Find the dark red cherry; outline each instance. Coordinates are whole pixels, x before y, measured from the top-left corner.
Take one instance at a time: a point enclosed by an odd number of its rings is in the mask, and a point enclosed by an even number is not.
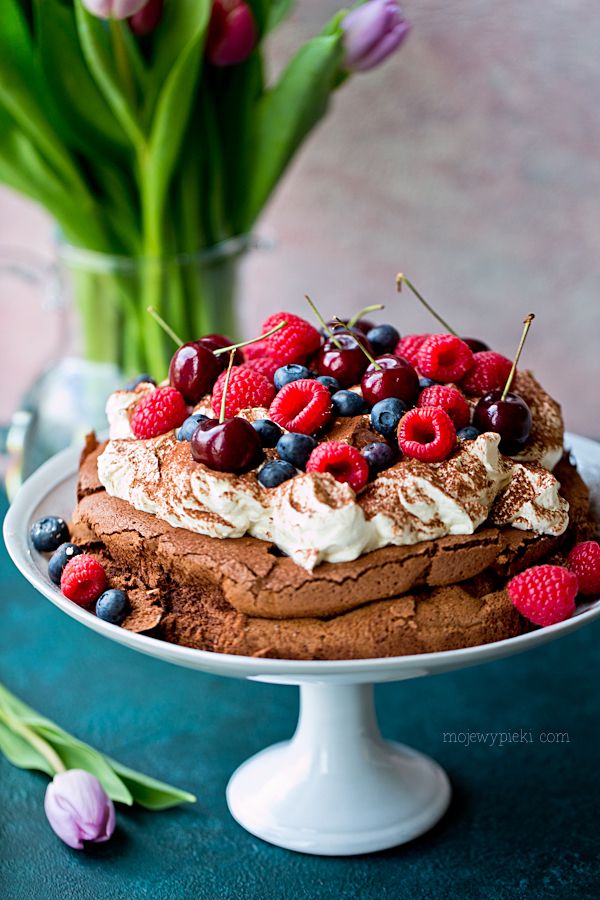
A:
[[[475,408],[473,418],[473,425],[481,432],[494,432],[499,434],[501,438],[499,448],[502,453],[509,455],[515,455],[523,449],[530,435],[532,426],[532,418],[530,409],[524,399],[510,391],[502,400],[502,390],[495,390],[484,395],[478,402]]]
[[[364,319],[360,319],[349,329],[350,333],[354,332],[358,333],[359,337],[363,334],[365,334],[374,327],[374,323],[369,320]],[[344,332],[344,328],[349,320],[345,319],[341,319],[340,321],[330,320],[327,324],[329,329],[336,334],[341,331]]]
[[[209,334],[199,339],[198,342],[212,351],[229,347],[235,342],[227,336],[218,334]],[[217,357],[221,365],[222,370],[227,367],[229,360],[229,354],[225,353]],[[241,365],[244,361],[243,355],[239,349],[236,349],[234,357],[234,365]]]
[[[342,388],[349,388],[359,382],[369,362],[367,357],[355,339],[351,334],[341,332],[336,334],[336,341],[340,344],[340,348],[331,340],[327,340],[320,349],[317,360],[317,370],[319,375],[326,375],[336,378]],[[359,339],[368,352],[371,352],[371,348],[365,336],[361,336]]]
[[[180,391],[187,403],[192,405],[198,402],[206,393],[210,392],[218,376],[222,370],[222,364],[220,358],[215,356],[213,352],[199,341],[195,341],[183,345],[176,350],[171,360],[169,371],[169,379],[170,385]]]
[[[257,466],[264,456],[258,433],[248,421],[237,416],[220,423],[217,419],[208,419],[200,422],[191,439],[191,450],[193,458],[197,461],[216,471],[240,474]]]
[[[413,366],[404,359],[390,354],[376,358],[377,365],[370,364],[363,375],[361,383],[363,399],[371,406],[383,399],[394,398],[401,400],[410,407],[416,400],[420,391],[419,378]]]
[[[473,353],[485,351],[489,351],[490,347],[484,342],[478,339],[474,338],[466,337],[462,337],[461,340],[471,349]]]

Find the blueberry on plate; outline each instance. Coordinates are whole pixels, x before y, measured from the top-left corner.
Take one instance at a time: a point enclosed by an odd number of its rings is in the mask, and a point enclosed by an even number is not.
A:
[[[276,446],[277,452],[280,458],[298,469],[304,469],[312,451],[316,447],[317,441],[310,436],[298,433],[285,433],[279,440]]]
[[[397,398],[387,398],[377,402],[373,407],[371,411],[371,423],[374,429],[385,437],[391,438],[396,436],[397,429],[399,421],[407,410],[407,405],[401,400]]]
[[[102,594],[97,601],[96,606],[96,614],[98,618],[115,625],[120,625],[127,615],[129,611],[130,607],[127,596],[123,591],[116,589],[109,589]]]
[[[200,413],[195,413],[188,417],[184,421],[177,431],[177,440],[182,441],[190,441],[193,434],[199,423],[208,419],[208,416]]]
[[[260,470],[257,477],[260,484],[266,488],[273,488],[294,477],[297,473],[296,468],[289,462],[280,459],[267,462]]]
[[[84,551],[76,545],[72,543],[67,542],[60,545],[51,557],[48,563],[48,574],[51,581],[56,585],[60,585],[61,577],[64,569],[68,562],[75,556],[79,555]]]
[[[30,538],[35,549],[41,552],[50,552],[54,551],[62,544],[68,541],[70,536],[67,524],[61,517],[51,516],[47,516],[38,520],[31,526],[30,533]]]
[[[124,390],[134,390],[139,384],[146,383],[156,385],[156,381],[148,373],[144,373],[139,375],[132,379],[125,385]]]
[[[320,375],[315,379],[324,385],[329,391],[332,395],[340,390],[341,386],[337,379],[331,376],[325,375]]]
[[[312,379],[314,376],[307,367],[299,364],[287,364],[276,370],[274,376],[274,384],[277,391],[281,390],[286,384],[302,379]]]
[[[390,467],[395,461],[396,455],[393,449],[385,442],[374,442],[365,446],[361,452],[368,464],[370,475],[373,478],[380,472]]]
[[[346,390],[338,390],[332,397],[332,412],[334,416],[338,416],[347,417],[360,415],[367,410],[367,405],[361,396],[354,391]]]
[[[375,326],[368,331],[366,336],[376,356],[393,352],[397,344],[400,339],[400,335],[396,328],[389,324],[384,324]]]
[[[457,431],[457,438],[461,440],[475,440],[480,434],[479,430],[473,426],[469,425],[462,428]]]
[[[275,423],[268,419],[260,419],[252,422],[252,426],[258,434],[261,444],[263,448],[272,448],[276,446],[278,441],[283,433],[282,429]]]

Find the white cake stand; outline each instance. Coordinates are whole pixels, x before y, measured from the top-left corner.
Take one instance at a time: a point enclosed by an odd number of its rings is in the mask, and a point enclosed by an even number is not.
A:
[[[170,644],[107,624],[63,597],[46,576],[46,560],[30,548],[28,537],[30,522],[47,513],[69,518],[73,507],[78,453],[68,449],[49,461],[23,485],[8,513],[4,525],[5,541],[14,563],[37,590],[68,615],[106,637],[132,649],[184,667],[220,675],[301,686],[301,707],[298,727],[292,739],[268,748],[245,762],[231,777],[226,794],[231,815],[248,831],[269,842],[292,850],[321,855],[350,855],[380,850],[406,842],[431,828],[447,808],[451,792],[447,775],[434,761],[412,749],[382,740],[376,720],[373,701],[373,683],[409,679],[466,667],[523,651],[569,633],[600,616],[600,600],[580,605],[573,619],[508,640],[466,649],[403,657],[345,661],[296,661],[244,657],[206,652]],[[585,478],[600,499],[600,444],[571,435],[567,440]]]

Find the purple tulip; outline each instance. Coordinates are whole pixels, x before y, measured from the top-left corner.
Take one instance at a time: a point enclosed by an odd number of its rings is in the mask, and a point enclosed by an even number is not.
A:
[[[256,28],[252,12],[246,0],[214,0],[212,7],[206,46],[206,57],[213,66],[223,67],[239,64],[248,58],[256,44]]]
[[[107,19],[126,19],[138,13],[146,4],[148,0],[82,0],[84,6],[90,13],[100,18]]]
[[[411,25],[404,17],[400,7],[396,0],[371,0],[349,12],[342,22],[342,26],[345,32],[344,40],[345,50],[345,67],[352,71],[365,71],[376,66],[401,45],[410,31]]]
[[[157,27],[161,20],[163,11],[164,0],[146,0],[145,4],[140,11],[129,19],[129,25],[134,34],[140,36],[144,36],[150,34]]]
[[[98,779],[88,772],[78,769],[72,769],[56,775],[46,790],[44,806],[49,823],[56,834],[70,847],[80,850],[84,848],[84,842],[103,842],[108,840],[114,832],[115,824],[115,811],[113,803],[103,789]]]

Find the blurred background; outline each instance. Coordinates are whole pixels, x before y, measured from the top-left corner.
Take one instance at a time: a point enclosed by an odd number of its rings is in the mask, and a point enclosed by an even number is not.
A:
[[[433,324],[408,293],[396,296],[393,276],[402,269],[460,333],[479,337],[511,356],[527,311],[538,314],[523,359],[563,405],[568,428],[600,438],[599,407],[596,388],[600,374],[600,117],[596,111],[600,90],[600,13],[596,0],[506,0],[501,5],[491,0],[423,0],[404,4],[414,30],[403,51],[335,96],[332,113],[304,147],[261,222],[258,233],[274,240],[274,249],[255,251],[244,265],[240,315],[243,333],[254,334],[265,315],[281,308],[303,313],[303,293],[310,293],[325,313],[342,315],[368,303],[386,302],[385,316],[404,332],[426,330]],[[24,287],[7,275],[0,284],[3,390],[0,395],[0,420],[5,419],[50,354],[56,337],[53,315],[40,310],[36,286]],[[0,190],[0,246],[51,261],[53,252],[52,222],[32,205],[4,189]],[[337,0],[303,0],[273,39],[274,70],[339,7]]]

